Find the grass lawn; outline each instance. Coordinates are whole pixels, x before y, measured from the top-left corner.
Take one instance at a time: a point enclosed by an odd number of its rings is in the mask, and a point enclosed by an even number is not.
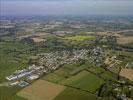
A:
[[[92,94],[82,91],[75,89],[72,88],[68,88],[66,89],[56,97],[55,96],[54,100],[98,100],[96,96]]]

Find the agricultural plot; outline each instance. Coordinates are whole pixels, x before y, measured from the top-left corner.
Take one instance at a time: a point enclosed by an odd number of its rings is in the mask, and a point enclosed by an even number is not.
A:
[[[47,41],[45,39],[37,38],[32,38],[35,43]]]
[[[90,39],[94,39],[96,37],[94,36],[90,36],[86,35],[88,36],[80,35],[76,35],[78,36],[65,37],[64,39],[68,40],[77,41],[82,41]]]
[[[71,71],[70,74],[71,75],[75,75],[84,70],[84,69],[91,68],[92,68],[91,64],[87,62],[86,63],[82,65],[77,67],[76,69]]]
[[[25,88],[19,92],[18,91],[17,95],[27,99],[30,100],[52,100],[66,88],[63,86],[62,86],[55,84],[42,80],[39,80],[35,82],[29,86]]]
[[[116,81],[117,79],[117,75],[108,71],[103,71],[105,72],[100,75],[103,79],[107,80],[111,80]]]
[[[103,68],[95,66],[96,67],[90,67],[86,69],[91,72],[96,74],[100,74],[104,72],[105,70]]]
[[[48,74],[41,78],[43,79],[51,82],[58,83],[59,83],[64,80],[67,79],[67,78],[77,74],[81,71],[85,69],[86,67],[87,69],[89,65],[85,65],[87,64],[79,66],[76,64],[71,64],[69,65],[65,65],[61,68],[53,72]]]
[[[126,37],[122,37],[118,38],[118,43],[122,44],[126,44],[131,43],[133,42],[133,36],[128,36]]]
[[[120,73],[120,75],[129,79],[133,81],[133,74],[132,76],[133,72],[133,69],[129,69],[123,68]]]
[[[16,95],[10,98],[12,99],[9,100],[28,100],[24,98]]]
[[[14,100],[16,100],[11,98],[16,94],[16,92],[20,91],[21,88],[17,86],[11,87],[0,86],[0,100],[11,100],[9,99]],[[19,99],[18,98],[18,100],[19,100]],[[20,100],[21,100],[21,99],[20,98]]]
[[[98,100],[98,98],[94,95],[87,92],[81,91],[76,89],[70,88],[66,88],[64,91],[54,98],[54,100],[89,100],[87,99],[92,100]]]
[[[61,84],[69,85],[70,86],[85,90],[87,90],[94,93],[95,91],[96,93],[96,91],[100,86],[100,85],[104,83],[104,81],[100,78],[95,75],[90,73],[86,71],[83,71],[79,73],[78,74],[67,79],[61,82]]]
[[[56,74],[54,73],[50,73],[48,74],[42,78],[42,79],[52,82],[57,83],[64,79],[64,77]]]
[[[71,75],[69,74],[72,70],[73,68],[73,71],[75,66],[71,65],[66,65],[61,68],[53,72],[49,73],[43,77],[41,78],[43,79],[51,82],[58,83],[63,80],[67,77],[68,77]]]
[[[27,55],[26,53],[24,54],[23,50],[28,49],[26,48],[30,48],[30,45],[28,44],[21,43],[18,41],[14,41],[13,38],[9,37],[11,38],[7,37],[3,37],[2,39],[1,37],[2,42],[0,42],[0,49],[1,47],[0,54],[0,70],[1,68],[0,73],[0,82],[2,82],[5,78],[8,75],[13,72],[17,69],[19,69],[25,67],[28,61],[28,59],[27,61],[28,57],[31,57],[29,56],[33,54],[28,53]]]
[[[33,37],[44,38],[48,37],[50,34],[51,33],[42,32],[38,32],[35,34],[28,34],[17,37],[17,38],[21,39],[29,37]]]

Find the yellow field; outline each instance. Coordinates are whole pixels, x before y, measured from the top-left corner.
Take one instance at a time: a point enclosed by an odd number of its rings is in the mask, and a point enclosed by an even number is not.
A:
[[[133,74],[133,69],[129,69],[123,68],[120,73],[120,75],[125,77],[133,81],[133,77],[132,72]]]
[[[44,80],[39,80],[35,82],[29,86],[25,88],[19,92],[18,93],[17,95],[27,99],[30,100],[52,100],[66,88],[63,86],[62,86],[48,82]]]
[[[89,39],[94,39],[96,37],[94,36],[89,36],[77,35],[78,36],[65,37],[64,39],[75,41],[83,41]]]

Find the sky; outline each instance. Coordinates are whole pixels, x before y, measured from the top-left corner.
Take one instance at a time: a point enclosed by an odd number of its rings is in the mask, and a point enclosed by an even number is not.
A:
[[[0,14],[3,15],[9,15],[22,16],[39,15],[44,15],[42,16],[51,15],[108,15],[125,16],[133,16],[133,0],[0,0]]]

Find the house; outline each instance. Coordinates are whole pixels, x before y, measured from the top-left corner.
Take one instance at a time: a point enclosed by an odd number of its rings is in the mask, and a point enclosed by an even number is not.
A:
[[[32,80],[39,78],[39,75],[33,74],[35,75],[31,75],[27,77],[29,78],[27,79]]]
[[[13,86],[19,84],[19,81],[16,81],[11,83],[8,85]]]
[[[12,80],[16,80],[18,77],[17,76],[12,74],[12,75],[6,77],[7,80],[11,81]]]

